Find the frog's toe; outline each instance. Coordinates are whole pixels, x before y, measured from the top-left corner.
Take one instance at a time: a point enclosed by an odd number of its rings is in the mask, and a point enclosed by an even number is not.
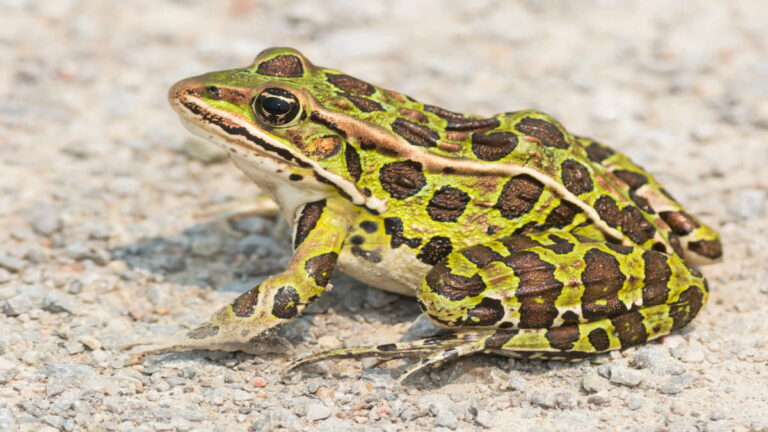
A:
[[[483,350],[483,343],[478,343],[477,334],[473,333],[462,333],[411,341],[371,346],[344,348],[330,350],[298,359],[289,364],[282,372],[286,374],[295,369],[305,365],[331,359],[348,358],[376,357],[390,359],[408,357],[423,357],[419,364],[407,371],[406,376],[400,377],[401,381],[422,368],[444,361]]]

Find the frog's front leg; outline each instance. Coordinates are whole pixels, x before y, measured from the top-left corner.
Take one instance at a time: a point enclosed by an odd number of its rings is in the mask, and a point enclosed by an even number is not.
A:
[[[252,341],[280,325],[291,321],[299,315],[305,307],[317,299],[326,289],[348,230],[348,221],[334,207],[335,202],[325,200],[307,204],[299,211],[295,227],[294,244],[295,251],[286,271],[269,278],[241,295],[230,304],[213,314],[207,322],[190,331],[182,332],[165,338],[132,344],[126,347],[145,345],[138,355],[197,349],[232,351],[243,349]]]
[[[436,338],[366,347],[336,349],[300,360],[291,367],[328,358],[373,356],[384,357],[418,356],[424,359],[405,373],[404,377],[426,366],[476,352],[487,352],[519,357],[559,359],[579,359],[593,354],[634,345],[666,334],[687,324],[700,310],[708,296],[706,284],[700,273],[686,265],[678,255],[669,255],[650,250],[608,243],[562,231],[550,231],[508,237],[463,249],[450,255],[435,266],[423,280],[417,293],[420,307],[436,325],[456,329],[454,334]]]

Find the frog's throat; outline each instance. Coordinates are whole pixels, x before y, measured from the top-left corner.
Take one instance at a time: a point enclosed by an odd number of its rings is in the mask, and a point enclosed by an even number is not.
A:
[[[222,147],[231,153],[247,158],[269,157],[277,164],[290,165],[312,170],[317,179],[335,187],[355,205],[364,206],[376,214],[384,213],[387,209],[385,200],[373,196],[367,197],[355,184],[344,178],[325,169],[313,160],[284,145],[239,116],[207,105],[191,91],[180,90],[170,100],[172,106],[181,116],[186,127],[193,133]]]
[[[590,220],[603,232],[627,245],[633,244],[625,235],[616,229],[611,227],[602,219],[594,208],[580,199],[555,180],[545,173],[530,167],[501,163],[488,164],[467,159],[453,158],[437,155],[417,146],[410,145],[406,141],[395,136],[389,131],[382,127],[368,123],[364,123],[352,116],[325,108],[316,100],[310,97],[313,118],[325,124],[332,124],[348,137],[352,138],[365,136],[367,142],[375,144],[377,148],[411,161],[419,162],[425,170],[436,173],[453,172],[460,172],[466,175],[479,175],[512,177],[525,174],[533,177],[552,190],[563,199],[579,207]]]

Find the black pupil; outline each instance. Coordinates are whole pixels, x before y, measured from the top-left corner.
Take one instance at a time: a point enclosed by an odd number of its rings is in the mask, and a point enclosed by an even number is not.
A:
[[[264,111],[270,114],[275,115],[283,115],[289,112],[292,106],[286,101],[280,98],[267,96],[263,99],[262,104]]]

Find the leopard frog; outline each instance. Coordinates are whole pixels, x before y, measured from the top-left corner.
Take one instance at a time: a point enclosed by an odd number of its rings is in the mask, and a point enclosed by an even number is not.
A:
[[[589,138],[571,135],[560,123],[544,113],[526,110],[485,117],[453,112],[374,85],[332,69],[316,66],[295,49],[265,49],[248,67],[205,74],[178,82],[169,91],[169,101],[190,131],[224,148],[236,165],[273,199],[293,226],[293,256],[285,270],[254,286],[194,330],[146,343],[144,354],[197,348],[231,350],[253,342],[295,318],[330,287],[329,279],[336,268],[379,289],[414,296],[424,314],[437,325],[451,330],[447,335],[420,340],[335,349],[301,359],[292,366],[332,358],[366,356],[422,358],[406,375],[431,364],[479,352],[531,358],[574,359],[638,344],[667,334],[691,322],[708,298],[707,282],[693,265],[717,261],[722,255],[718,234],[689,213],[649,174],[620,153]]]

